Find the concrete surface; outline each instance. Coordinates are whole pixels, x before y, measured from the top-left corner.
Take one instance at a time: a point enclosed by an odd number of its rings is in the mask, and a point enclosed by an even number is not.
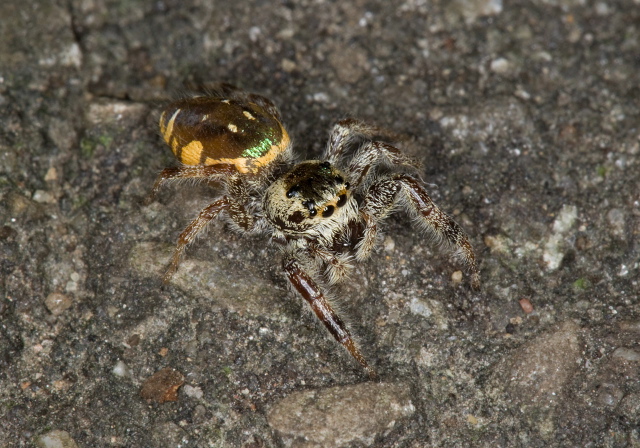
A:
[[[640,259],[640,1],[545,0],[538,2],[486,0],[237,1],[4,0],[0,6],[0,431],[0,446],[129,447],[428,447],[640,447],[640,316],[638,275]],[[161,106],[187,89],[225,80],[270,97],[279,105],[300,157],[318,157],[333,122],[348,115],[363,119],[400,134],[403,149],[424,164],[421,174],[435,200],[468,230],[481,262],[482,288],[476,293],[447,254],[427,244],[402,215],[388,221],[382,250],[357,268],[350,280],[336,289],[343,313],[381,379],[372,383],[288,289],[279,268],[278,251],[263,239],[234,236],[218,221],[190,251],[173,284],[163,287],[159,272],[183,226],[216,194],[208,185],[168,187],[154,205],[141,205],[160,169],[174,163],[155,126]],[[148,381],[167,367],[175,382]],[[139,395],[143,385],[158,389],[145,397]]]

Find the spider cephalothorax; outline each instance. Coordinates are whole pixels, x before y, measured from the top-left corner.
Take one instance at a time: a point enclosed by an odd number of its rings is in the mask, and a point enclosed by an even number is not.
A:
[[[332,229],[339,227],[355,214],[358,205],[352,200],[345,174],[326,161],[315,160],[302,162],[278,178],[269,186],[263,198],[263,208],[266,220],[273,226],[277,233],[293,237],[304,235],[311,237],[321,237]]]
[[[353,119],[342,120],[333,127],[323,159],[292,164],[292,147],[277,108],[266,98],[223,84],[216,94],[179,100],[166,107],[160,119],[160,131],[181,165],[162,171],[152,190],[152,198],[166,181],[189,178],[204,179],[219,182],[222,188],[221,196],[202,210],[180,235],[176,249],[164,277],[168,282],[177,269],[181,255],[207,223],[222,213],[237,231],[266,234],[282,244],[284,273],[293,287],[309,304],[316,315],[332,334],[371,375],[376,375],[359,350],[344,323],[333,309],[327,296],[326,287],[340,280],[349,272],[353,261],[361,261],[369,256],[376,244],[380,223],[399,206],[414,218],[420,228],[451,248],[470,270],[474,289],[480,285],[474,252],[465,233],[460,226],[434,204],[419,180],[407,172],[416,165],[396,147],[373,139],[377,130]],[[351,159],[344,158],[357,139],[362,142]]]

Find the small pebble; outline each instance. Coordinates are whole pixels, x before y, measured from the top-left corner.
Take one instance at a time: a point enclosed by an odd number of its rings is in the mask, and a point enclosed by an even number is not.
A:
[[[38,437],[35,442],[36,446],[43,448],[78,448],[78,446],[72,438],[68,432],[60,430],[53,430],[49,432]]]
[[[36,190],[33,195],[32,198],[35,202],[40,203],[56,203],[56,200],[54,196],[50,193],[46,191],[42,190]]]
[[[529,299],[524,298],[519,300],[519,303],[522,309],[526,314],[531,314],[534,310],[534,308]]]
[[[47,172],[44,179],[46,181],[56,181],[58,178],[57,171],[55,167],[50,167]]]
[[[615,358],[620,358],[629,361],[635,362],[640,361],[640,352],[624,347],[619,347],[614,351],[612,356]]]
[[[201,399],[203,396],[203,392],[201,388],[199,387],[194,387],[189,385],[185,385],[183,389],[184,393],[188,396],[194,398]]]
[[[598,401],[603,405],[612,407],[617,405],[623,397],[623,392],[615,384],[604,383],[599,386]]]
[[[119,377],[125,377],[130,376],[130,370],[126,364],[122,361],[118,361],[112,371],[113,374]]]
[[[383,247],[386,252],[393,252],[393,251],[395,248],[395,243],[393,239],[389,236],[386,236],[383,243]]]
[[[507,59],[503,58],[497,58],[492,61],[490,65],[491,71],[498,74],[503,74],[508,73],[511,69],[511,64]]]
[[[180,372],[168,367],[157,372],[146,380],[143,384],[141,389],[140,394],[143,399],[152,400],[161,403],[168,401],[177,401],[177,391],[184,382],[184,377]]]
[[[72,299],[68,296],[60,293],[50,293],[45,300],[45,304],[49,311],[55,316],[62,314],[66,310],[71,307],[73,303]]]

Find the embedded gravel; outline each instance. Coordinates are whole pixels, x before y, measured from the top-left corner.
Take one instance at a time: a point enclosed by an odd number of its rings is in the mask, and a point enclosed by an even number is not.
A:
[[[638,0],[600,1],[401,0],[245,2],[160,0],[152,2],[3,0],[0,4],[0,417],[0,447],[470,447],[640,447],[640,127],[640,4]],[[480,261],[482,288],[474,292],[460,266],[422,237],[402,214],[387,220],[382,248],[335,291],[343,314],[381,379],[373,383],[287,288],[276,249],[263,238],[238,236],[216,221],[191,249],[171,285],[163,285],[159,274],[180,231],[217,194],[212,186],[184,184],[163,189],[157,203],[143,205],[158,172],[175,162],[157,132],[158,110],[170,99],[223,80],[270,97],[279,105],[300,157],[319,157],[333,122],[351,115],[398,133],[399,146],[423,164],[420,173],[435,201],[469,232]],[[143,399],[142,386],[163,369],[179,379]]]

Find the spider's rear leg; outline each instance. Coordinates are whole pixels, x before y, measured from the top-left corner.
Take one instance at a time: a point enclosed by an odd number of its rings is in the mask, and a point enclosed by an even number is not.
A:
[[[172,257],[163,276],[163,282],[168,283],[177,270],[182,255],[187,246],[194,241],[201,230],[222,211],[229,209],[229,202],[226,196],[205,207],[199,214],[185,229],[178,238],[178,242]]]
[[[187,165],[182,165],[175,167],[166,168],[159,174],[149,195],[144,202],[147,205],[154,201],[159,191],[165,183],[177,180],[186,179],[200,179],[219,180],[237,174],[237,170],[231,164],[218,164],[216,165],[197,165],[193,166]]]
[[[298,261],[292,257],[288,257],[283,261],[283,266],[287,276],[292,285],[309,304],[319,320],[323,323],[336,340],[346,348],[349,352],[361,365],[367,372],[372,379],[377,377],[375,370],[369,366],[356,344],[346,326],[342,320],[333,309],[319,286],[307,272],[303,269]]]
[[[199,214],[185,229],[179,237],[177,245],[171,260],[163,277],[163,281],[167,284],[176,271],[177,271],[180,259],[187,246],[193,242],[204,227],[212,220],[218,216],[221,212],[225,211],[233,223],[239,227],[242,231],[250,231],[254,226],[254,218],[246,209],[244,205],[248,200],[248,195],[245,184],[240,177],[234,176],[227,180],[226,186],[229,195],[221,198],[205,207]]]
[[[423,229],[429,232],[439,240],[447,243],[454,249],[455,253],[467,266],[471,273],[471,284],[474,289],[479,289],[479,275],[474,251],[464,230],[450,217],[442,211],[438,207],[431,199],[424,188],[416,178],[406,174],[395,174],[378,181],[369,188],[360,210],[366,225],[362,239],[356,247],[356,259],[361,260],[367,258],[375,245],[377,233],[377,223],[384,219],[392,212],[395,205],[399,204],[411,214],[415,216]]]

